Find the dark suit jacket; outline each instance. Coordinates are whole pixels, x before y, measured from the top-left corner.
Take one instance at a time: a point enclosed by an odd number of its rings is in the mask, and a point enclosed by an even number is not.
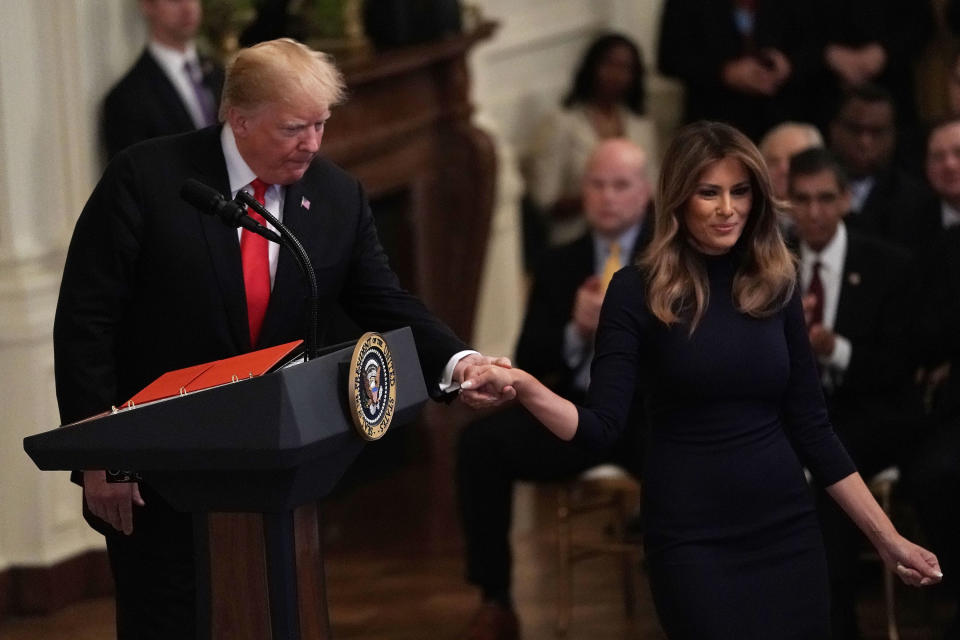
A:
[[[810,98],[807,79],[818,67],[816,46],[807,39],[814,17],[807,8],[808,3],[797,0],[758,0],[753,41],[747,43],[736,30],[733,15],[734,2],[730,0],[667,0],[664,5],[660,30],[658,62],[661,74],[681,80],[685,86],[685,122],[704,119],[725,121],[737,127],[756,140],[772,126],[786,119],[808,119],[806,105]],[[724,64],[739,57],[756,52],[769,47],[777,48],[788,57],[793,68],[792,77],[774,97],[753,96],[732,90],[722,83],[721,71]]]
[[[951,374],[947,381],[938,389],[933,407],[935,416],[941,421],[954,420],[960,415],[960,252],[960,227],[953,227],[943,232],[938,241],[929,251],[931,255],[926,264],[924,302],[919,314],[922,326],[920,333],[924,341],[925,365],[931,368],[946,362],[951,363]]]
[[[912,444],[922,412],[921,398],[911,378],[917,363],[916,332],[914,326],[915,308],[910,299],[911,289],[916,283],[909,256],[899,248],[848,229],[848,246],[844,265],[834,331],[849,340],[852,346],[851,360],[847,369],[831,388],[825,390],[831,419],[848,450],[862,472],[869,475],[897,462],[901,453]]]
[[[934,34],[935,23],[931,3],[911,0],[813,0],[810,5],[816,16],[815,30],[807,35],[809,40],[818,42],[822,53],[816,58],[819,69],[813,80],[812,90],[820,104],[820,117],[813,121],[823,127],[832,116],[842,89],[840,79],[826,66],[821,49],[830,43],[856,47],[876,42],[882,45],[886,52],[886,66],[874,82],[887,88],[892,94],[898,110],[898,121],[902,123],[916,120],[917,107],[913,68],[919,55]]]
[[[885,396],[903,389],[908,384],[915,365],[916,353],[911,320],[913,310],[910,304],[909,291],[916,283],[909,256],[899,248],[848,229],[848,243],[842,278],[834,331],[852,342],[852,358],[834,395],[834,400],[841,401],[850,396],[878,395]]]
[[[588,277],[594,274],[595,260],[592,235],[588,233],[570,243],[550,250],[544,256],[536,270],[522,330],[516,351],[517,364],[541,380],[558,393],[567,397],[577,397],[583,395],[573,390],[572,384],[575,371],[569,367],[563,357],[564,330],[571,318],[578,289]],[[653,213],[648,211],[633,250],[634,259],[649,243],[653,225]]]
[[[907,249],[915,254],[923,250],[938,234],[939,212],[932,216],[932,208],[938,206],[935,196],[925,185],[899,169],[892,168],[877,175],[874,186],[860,212],[852,212],[844,219],[848,227]]]
[[[105,99],[103,109],[102,135],[109,159],[130,145],[150,138],[187,132],[195,129],[195,125],[174,86],[149,51],[145,49],[128,73],[110,90]],[[208,58],[201,58],[201,64],[204,74],[204,81],[218,105],[223,84],[223,69]]]
[[[217,126],[181,135],[149,140],[124,150],[110,163],[79,218],[68,253],[55,320],[54,337],[57,394],[63,423],[86,417],[120,403],[161,374],[169,370],[250,351],[238,232],[184,202],[178,195],[183,182],[191,177],[229,194],[228,178]],[[407,325],[412,326],[427,384],[433,394],[445,363],[456,352],[466,347],[399,284],[380,245],[366,198],[358,181],[324,159],[318,159],[299,182],[286,187],[283,221],[302,242],[314,264],[322,300],[323,323],[338,304],[364,329],[382,331]],[[302,337],[306,315],[306,286],[290,253],[281,250],[270,301],[257,347],[266,347]]]

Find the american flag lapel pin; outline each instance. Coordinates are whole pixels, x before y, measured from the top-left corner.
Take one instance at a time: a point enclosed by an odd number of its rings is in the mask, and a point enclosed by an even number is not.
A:
[[[301,207],[307,210],[309,210],[311,206],[311,202],[305,197],[301,197],[301,201],[300,203]]]

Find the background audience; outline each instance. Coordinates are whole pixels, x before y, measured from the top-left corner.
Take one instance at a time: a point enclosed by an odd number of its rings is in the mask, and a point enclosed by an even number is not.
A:
[[[131,144],[154,137],[184,132],[216,124],[220,93],[223,82],[223,69],[217,62],[198,54],[195,39],[201,23],[202,9],[200,0],[139,0],[141,11],[148,25],[149,41],[143,52],[129,71],[107,94],[103,109],[103,141],[110,158]]]
[[[655,159],[657,155],[653,122],[645,115],[644,62],[639,49],[633,41],[621,34],[606,34],[595,40],[587,49],[574,74],[571,88],[563,99],[562,107],[546,115],[535,131],[526,161],[527,192],[529,201],[537,212],[535,220],[542,220],[548,245],[554,246],[570,242],[586,230],[580,184],[587,161],[599,141],[614,137],[623,137],[636,143]]]
[[[589,381],[594,337],[607,282],[616,270],[633,261],[646,245],[652,225],[646,222],[651,193],[644,151],[627,139],[612,139],[600,143],[589,159],[581,186],[587,231],[573,242],[548,250],[536,271],[516,356],[517,364],[531,371],[558,393],[573,401],[583,401]],[[566,478],[595,465],[612,460],[633,471],[638,471],[640,455],[635,441],[638,428],[612,454],[598,455],[558,439],[541,427],[526,410],[518,406],[473,423],[464,429],[458,447],[457,479],[461,513],[466,542],[468,580],[481,589],[483,602],[467,634],[468,640],[511,640],[518,637],[518,623],[511,599],[511,558],[509,536],[513,485],[516,480],[552,481]]]
[[[814,125],[800,122],[787,121],[777,125],[768,131],[761,140],[758,146],[766,161],[775,195],[779,199],[784,200],[788,199],[788,178],[791,157],[800,152],[813,147],[824,147],[824,142],[821,133]]]
[[[831,147],[850,177],[851,204],[850,213],[846,221],[848,225],[914,251],[920,248],[928,240],[923,225],[917,225],[918,212],[927,206],[932,196],[925,185],[893,163],[897,136],[896,121],[896,108],[893,97],[888,91],[876,85],[868,84],[846,91],[830,123],[829,134]]]
[[[702,119],[720,120],[735,126],[757,141],[769,128],[787,119],[807,120],[809,111],[804,105],[811,90],[807,80],[817,71],[817,43],[809,38],[815,16],[808,7],[809,3],[798,0],[666,0],[663,7],[659,45],[659,69],[664,75],[681,80],[685,90],[684,122]]]
[[[805,310],[811,346],[820,364],[822,385],[832,423],[861,474],[868,478],[900,459],[898,455],[912,445],[922,414],[920,398],[913,383],[915,349],[911,343],[914,333],[907,295],[914,280],[906,251],[846,227],[843,220],[850,207],[851,195],[846,174],[826,149],[811,149],[794,156],[790,162],[789,185]],[[825,493],[818,502],[831,580],[833,638],[860,638],[856,615],[856,568],[863,535]]]

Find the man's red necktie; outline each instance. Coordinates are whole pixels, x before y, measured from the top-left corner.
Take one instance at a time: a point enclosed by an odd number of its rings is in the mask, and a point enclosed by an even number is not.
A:
[[[241,250],[251,346],[256,347],[270,297],[269,241],[247,229],[243,229],[241,235]],[[251,183],[254,198],[263,205],[265,201],[265,193],[269,186],[257,177]],[[263,217],[248,207],[248,214],[258,222],[265,225],[266,223]]]
[[[820,275],[821,262],[817,261],[813,264],[811,277],[806,294],[814,297],[814,303],[809,313],[810,321],[810,325],[822,324],[824,313],[824,290]]]

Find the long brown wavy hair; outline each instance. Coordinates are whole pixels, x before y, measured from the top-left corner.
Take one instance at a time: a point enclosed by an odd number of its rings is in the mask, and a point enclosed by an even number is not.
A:
[[[723,123],[700,121],[683,127],[666,150],[659,182],[653,240],[639,261],[646,271],[647,301],[651,312],[665,324],[689,323],[691,335],[702,318],[709,301],[710,290],[703,256],[692,246],[684,220],[687,207],[703,173],[709,166],[726,157],[739,159],[749,173],[752,191],[752,205],[741,236],[733,249],[739,258],[732,289],[733,302],[738,310],[753,317],[767,317],[779,311],[793,295],[796,275],[795,260],[786,247],[777,224],[777,212],[783,205],[775,199],[765,163],[756,146],[740,131]]]

